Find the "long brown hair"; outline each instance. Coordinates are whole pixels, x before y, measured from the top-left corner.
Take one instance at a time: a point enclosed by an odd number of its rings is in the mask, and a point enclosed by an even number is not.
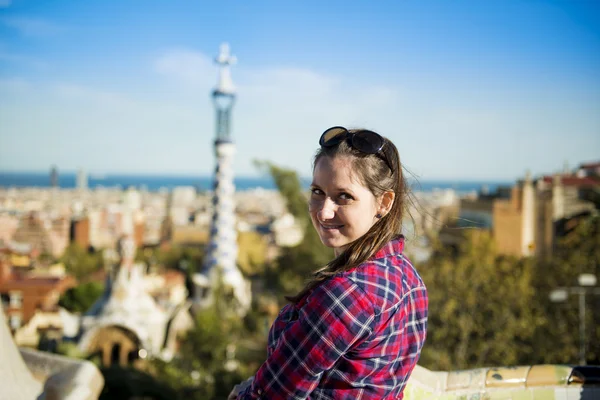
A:
[[[309,292],[324,281],[337,274],[354,268],[365,262],[388,242],[401,234],[407,188],[406,182],[403,175],[398,151],[395,145],[388,139],[384,137],[384,144],[382,150],[376,154],[367,154],[355,149],[345,140],[332,147],[321,147],[314,156],[313,171],[320,159],[325,156],[333,159],[337,157],[345,157],[349,159],[352,171],[363,185],[377,198],[390,190],[396,194],[390,211],[380,219],[362,236],[353,242],[340,254],[322,268],[313,273],[312,277],[297,295],[285,298],[293,303],[297,303]],[[361,130],[359,129],[349,131],[353,133]]]

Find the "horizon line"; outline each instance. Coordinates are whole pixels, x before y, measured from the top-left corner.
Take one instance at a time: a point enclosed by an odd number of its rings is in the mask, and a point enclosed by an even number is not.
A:
[[[214,173],[168,172],[169,173],[149,172],[92,172],[86,171],[88,179],[96,179],[110,177],[136,177],[159,178],[210,178],[214,176]],[[448,177],[416,178],[413,176],[409,176],[406,181],[441,182],[461,182],[484,183],[512,183],[520,178],[484,178],[466,177],[454,178]],[[0,176],[4,174],[9,175],[26,174],[33,175],[50,175],[50,170],[4,170],[0,169]],[[234,175],[234,178],[251,179],[270,179],[271,175],[266,174]],[[58,170],[58,175],[60,179],[61,174],[77,176],[79,170]],[[311,177],[298,175],[299,178],[305,180]]]

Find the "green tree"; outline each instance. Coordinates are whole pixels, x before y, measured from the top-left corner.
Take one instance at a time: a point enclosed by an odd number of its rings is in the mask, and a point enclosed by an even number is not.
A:
[[[271,176],[280,193],[283,197],[288,211],[296,218],[305,223],[311,222],[307,211],[308,207],[306,195],[302,188],[297,172],[293,170],[280,167],[268,161],[255,160],[254,162],[257,167]]]
[[[128,400],[134,398],[160,400],[177,400],[187,398],[179,394],[171,388],[157,380],[152,376],[145,372],[131,368],[124,368],[117,366],[113,366],[109,368],[100,368],[105,381],[99,400]]]
[[[74,312],[82,313],[88,310],[93,304],[102,294],[104,290],[104,284],[97,282],[87,282],[69,289],[60,297],[58,304],[69,311]]]
[[[303,286],[314,271],[323,266],[333,258],[333,251],[322,244],[318,235],[312,226],[308,210],[307,193],[302,189],[299,177],[295,171],[279,167],[269,162],[263,161],[256,161],[256,165],[270,174],[285,202],[288,211],[293,215],[304,230],[303,240],[296,247],[283,247],[276,263],[267,269],[265,277],[268,286],[280,296],[296,294]]]
[[[53,255],[50,253],[46,251],[44,251],[39,255],[38,260],[40,263],[45,264],[47,265],[53,263],[55,259]]]
[[[194,246],[171,246],[164,249],[159,248],[149,249],[138,249],[136,256],[136,261],[144,262],[148,265],[158,264],[160,266],[169,269],[178,269],[185,265],[193,272],[197,270],[202,265],[204,254],[204,252],[202,248]]]
[[[263,272],[265,264],[265,260],[267,252],[267,242],[265,237],[254,231],[250,231],[246,232],[239,232],[237,240],[238,248],[238,255],[237,262],[240,269],[246,276],[252,276]]]
[[[535,348],[534,360],[538,363],[568,363],[577,364],[579,360],[579,331],[578,296],[572,295],[563,303],[552,303],[549,299],[549,292],[559,287],[574,287],[578,285],[577,278],[581,273],[588,273],[600,278],[600,215],[585,217],[569,232],[557,241],[552,259],[538,259],[535,279],[538,295],[533,305],[544,315],[544,319],[534,338]],[[589,295],[586,299],[586,331],[587,363],[600,364],[600,296]]]
[[[75,243],[71,243],[65,250],[60,260],[65,266],[66,271],[78,279],[83,279],[99,269],[103,267],[103,260],[101,252],[90,252]]]
[[[252,375],[264,359],[264,354],[250,351],[254,348],[244,349],[244,343],[254,342],[253,333],[246,328],[244,321],[236,312],[237,306],[233,293],[221,285],[216,285],[213,293],[214,299],[213,304],[197,313],[194,326],[183,339],[178,355],[170,362],[154,360],[151,367],[156,377],[176,390],[180,393],[185,393],[185,398],[201,399],[205,400],[226,398],[234,386]],[[244,357],[254,357],[249,359]]]
[[[81,351],[77,343],[74,342],[60,341],[57,346],[56,353],[71,358],[85,359],[88,355]]]
[[[531,358],[533,334],[541,323],[540,316],[531,305],[535,297],[535,291],[533,286],[534,262],[526,259],[519,260],[508,257],[499,257],[496,253],[489,233],[481,231],[471,231],[466,234],[456,254],[438,245],[433,257],[418,269],[428,289],[429,299],[429,317],[428,334],[420,362],[423,366],[436,370],[451,370],[500,365],[518,365]]]

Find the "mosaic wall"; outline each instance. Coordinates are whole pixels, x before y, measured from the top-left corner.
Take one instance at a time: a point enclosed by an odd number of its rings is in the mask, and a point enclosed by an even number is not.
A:
[[[434,372],[418,366],[414,370],[405,390],[405,400],[421,400],[425,399],[440,400],[589,400],[595,399],[600,400],[600,366],[580,366],[574,367],[562,365],[536,365],[528,366],[497,368],[485,368],[452,372]]]

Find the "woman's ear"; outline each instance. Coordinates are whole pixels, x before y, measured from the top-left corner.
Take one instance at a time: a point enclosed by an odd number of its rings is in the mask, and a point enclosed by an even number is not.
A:
[[[392,191],[388,191],[383,193],[383,194],[380,198],[378,212],[379,215],[385,216],[390,210],[394,202],[395,198],[395,193]]]

